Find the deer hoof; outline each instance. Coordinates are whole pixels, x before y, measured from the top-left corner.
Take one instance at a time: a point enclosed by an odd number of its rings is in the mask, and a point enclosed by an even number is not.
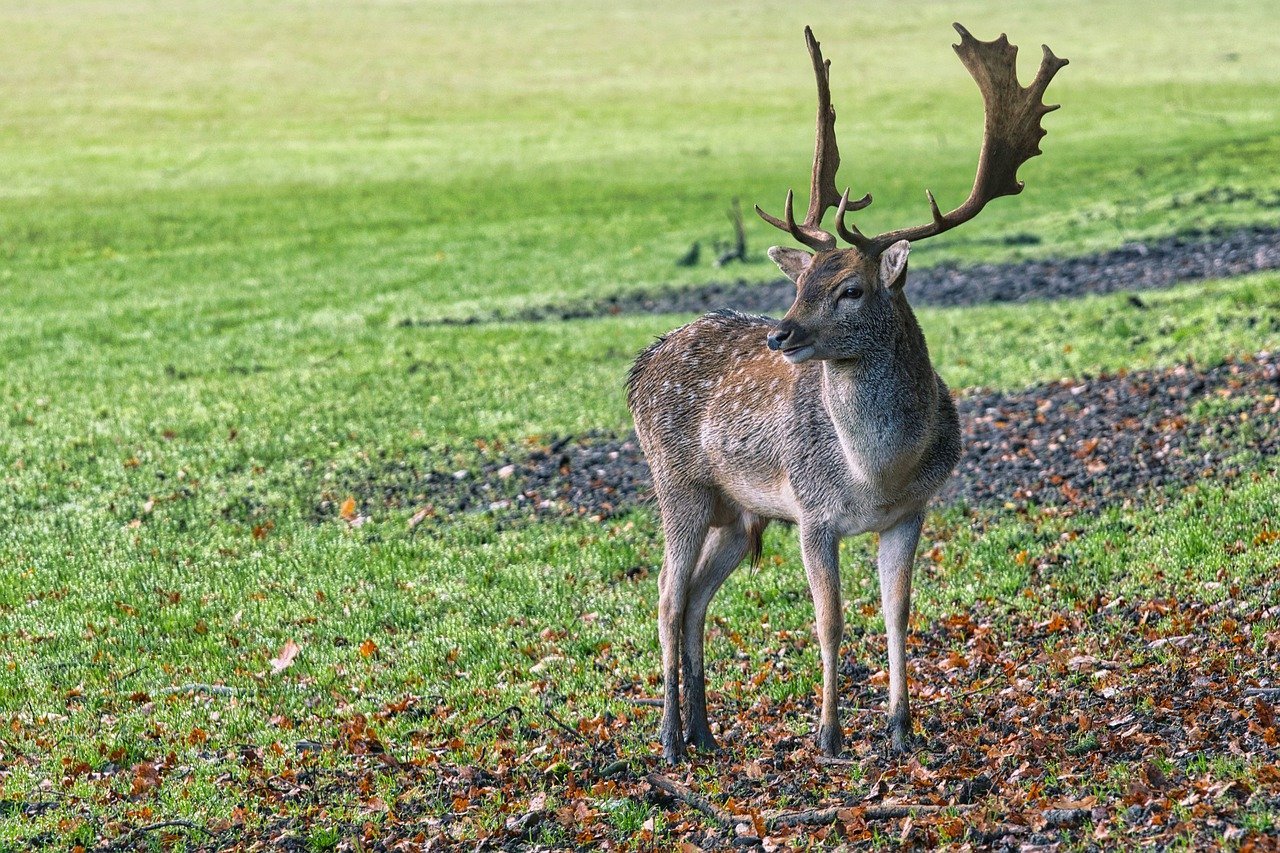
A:
[[[887,733],[889,737],[892,752],[899,754],[905,754],[912,750],[914,740],[911,719],[909,714],[897,714],[890,718]]]
[[[843,750],[843,734],[839,725],[820,725],[816,739],[818,747],[823,754],[830,757],[838,757]]]

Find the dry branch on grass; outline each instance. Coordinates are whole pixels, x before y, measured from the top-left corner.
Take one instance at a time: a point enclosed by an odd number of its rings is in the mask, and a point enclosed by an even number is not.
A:
[[[644,778],[650,785],[702,812],[726,828],[732,828],[737,822],[748,822],[750,818],[733,815],[700,796],[684,785],[656,772],[651,772]]]
[[[917,814],[936,814],[950,810],[966,811],[976,807],[972,805],[927,805],[900,803],[885,803],[876,805],[855,806],[845,805],[820,809],[797,811],[779,810],[763,814],[762,819],[767,827],[824,825],[836,822],[841,816],[855,810],[865,820],[887,820],[907,817]],[[686,786],[659,773],[651,772],[644,778],[649,784],[708,816],[725,828],[730,828],[739,823],[753,823],[752,817],[747,815],[734,815],[704,798]]]
[[[147,833],[168,829],[179,829],[202,834],[207,837],[212,838],[214,834],[202,826],[187,820],[174,819],[156,822],[137,827],[119,839],[106,849],[122,849],[127,848]]]
[[[201,693],[228,697],[237,695],[237,690],[231,686],[200,683],[187,683],[180,685],[161,689],[157,691],[157,695],[175,695]]]
[[[779,811],[764,813],[763,819],[767,827],[810,825],[811,826],[831,824],[840,819],[841,815],[855,812],[865,820],[888,820],[908,817],[920,814],[936,814],[951,811],[967,811],[976,807],[972,805],[928,805],[897,803],[887,803],[878,805],[852,806],[847,805],[795,812]]]

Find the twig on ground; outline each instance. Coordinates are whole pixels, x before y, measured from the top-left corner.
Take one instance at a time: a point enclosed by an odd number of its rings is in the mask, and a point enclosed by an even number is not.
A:
[[[157,691],[157,695],[170,695],[188,693],[204,693],[212,695],[233,696],[237,695],[237,690],[231,686],[200,683],[186,683],[186,684],[164,688]]]
[[[1246,688],[1242,693],[1247,697],[1276,698],[1280,698],[1280,687],[1272,687],[1270,688]]]
[[[211,838],[215,835],[202,826],[190,821],[173,819],[157,822],[137,827],[113,843],[108,849],[121,849],[126,847],[139,837],[149,832],[170,828],[179,828],[200,833]]]
[[[1074,828],[1090,819],[1091,814],[1089,809],[1081,808],[1067,808],[1063,809],[1048,809],[1041,814],[1050,826],[1061,828]]]
[[[625,773],[630,770],[630,765],[627,760],[623,759],[614,761],[602,768],[599,775],[603,778],[607,778]]]
[[[912,707],[926,708],[957,701],[988,690],[996,686],[1001,682],[1000,676],[995,676],[986,682],[963,692],[936,698]],[[887,710],[883,708],[871,708],[855,706],[842,706],[840,710],[844,713],[886,714]]]
[[[941,806],[937,805],[916,805],[900,803],[860,806],[856,804],[795,812],[779,811],[765,813],[762,817],[766,826],[772,828],[783,826],[824,825],[835,822],[842,812],[857,810],[865,820],[884,820],[907,817],[917,814],[935,814],[950,810],[967,811],[977,807],[967,804]],[[728,829],[739,823],[752,823],[752,818],[745,815],[736,816],[713,804],[684,785],[656,772],[651,772],[644,778],[650,785],[680,800],[708,816]]]
[[[726,828],[732,828],[736,823],[751,822],[748,816],[735,816],[703,798],[684,785],[656,772],[651,772],[644,778],[650,785],[702,812]]]
[[[917,707],[926,708],[960,700],[985,691],[997,685],[999,679],[994,678],[986,683],[958,694],[938,698],[922,704]]]
[[[582,734],[571,727],[559,718],[544,704],[543,712],[548,719],[559,728],[577,740],[585,744],[594,750],[594,745],[589,742]]]
[[[522,719],[524,712],[519,706],[514,705],[510,705],[505,708],[485,719],[475,726],[473,733],[478,733],[502,718],[509,716],[513,716],[517,719]]]
[[[1167,645],[1172,645],[1176,647],[1180,647],[1193,639],[1193,635],[1186,635],[1162,637],[1152,641],[1147,644],[1148,649],[1155,650],[1163,647]]]
[[[509,705],[500,711],[486,718],[473,728],[472,734],[478,734],[500,719],[510,716],[518,720],[522,719],[524,714],[523,709],[514,705]],[[480,756],[482,758],[487,754],[489,747],[488,742],[482,745]]]
[[[37,817],[49,810],[62,805],[67,796],[58,791],[49,791],[45,793],[55,794],[55,799],[47,799],[35,800],[27,802],[23,805],[21,811],[24,817],[31,818]]]
[[[630,704],[641,706],[664,707],[664,700],[660,698],[644,697],[622,697],[622,700]]]
[[[912,816],[914,814],[935,814],[951,810],[966,811],[976,807],[972,805],[918,805],[894,803],[860,807],[855,805],[849,806],[841,806],[795,812],[778,811],[764,814],[763,819],[767,827],[810,825],[825,825],[837,821],[840,813],[859,810],[864,820],[886,820]]]

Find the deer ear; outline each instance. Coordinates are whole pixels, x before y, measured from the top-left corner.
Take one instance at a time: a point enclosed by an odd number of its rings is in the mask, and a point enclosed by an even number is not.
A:
[[[907,263],[910,246],[909,242],[905,240],[900,240],[883,251],[880,257],[879,273],[881,284],[885,287],[891,289],[901,288],[905,284]]]
[[[794,282],[798,282],[800,276],[812,261],[813,255],[805,251],[792,248],[775,246],[768,249],[768,255],[786,276]]]

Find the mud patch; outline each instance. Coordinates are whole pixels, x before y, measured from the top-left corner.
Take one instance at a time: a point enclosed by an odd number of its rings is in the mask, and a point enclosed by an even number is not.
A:
[[[1168,237],[1148,243],[1135,243],[1102,253],[1063,259],[1032,260],[1003,264],[958,265],[946,264],[911,271],[907,288],[913,305],[955,306],[1057,299],[1116,292],[1166,288],[1184,282],[1221,278],[1280,268],[1280,227],[1255,227],[1235,230]],[[503,321],[548,321],[636,314],[696,314],[727,307],[748,313],[780,314],[786,311],[794,298],[794,284],[783,279],[769,283],[735,282],[709,284],[702,287],[631,293],[598,300],[532,308],[508,314],[437,320],[402,320],[403,326],[462,325]]]
[[[1265,352],[1207,369],[1193,365],[1042,384],[1014,393],[974,393],[958,400],[965,450],[956,472],[939,497],[943,503],[988,506],[1043,504],[1083,508],[1121,504],[1172,485],[1207,478],[1229,479],[1280,452],[1280,354]],[[482,510],[515,517],[570,516],[605,518],[651,499],[651,476],[634,435],[593,434],[563,438],[548,446],[479,456],[467,467],[447,471],[401,464],[340,475],[338,495],[353,494],[365,512],[405,508],[426,509],[438,520],[460,512]],[[315,509],[317,521],[338,515],[336,499],[322,500]]]

